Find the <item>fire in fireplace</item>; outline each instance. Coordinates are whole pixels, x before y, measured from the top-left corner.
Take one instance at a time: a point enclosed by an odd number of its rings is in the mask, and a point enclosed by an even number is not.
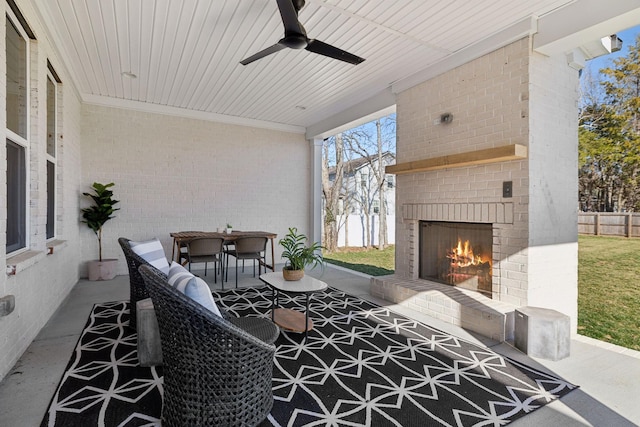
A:
[[[426,221],[420,221],[420,278],[431,280],[480,292],[491,296],[492,272],[492,224]]]

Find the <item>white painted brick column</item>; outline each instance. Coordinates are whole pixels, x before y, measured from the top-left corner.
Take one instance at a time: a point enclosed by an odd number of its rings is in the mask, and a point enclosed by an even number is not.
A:
[[[578,259],[577,228],[578,188],[578,119],[577,108],[579,80],[577,71],[567,65],[565,56],[549,57],[533,53],[530,62],[530,123],[529,166],[529,232],[527,305],[554,309],[571,317],[571,329],[574,333],[577,329],[577,263]]]

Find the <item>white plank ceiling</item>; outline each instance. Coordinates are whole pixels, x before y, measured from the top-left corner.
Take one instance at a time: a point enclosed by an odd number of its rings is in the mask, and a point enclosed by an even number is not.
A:
[[[294,126],[306,127],[338,112],[343,106],[357,103],[461,50],[469,47],[527,17],[543,15],[574,1],[568,0],[309,0],[298,16],[309,36],[333,45],[367,59],[356,66],[301,50],[286,49],[244,67],[239,61],[277,42],[284,34],[276,0],[48,0],[39,2],[46,23],[65,60],[82,96],[127,100]],[[126,77],[123,72],[132,72],[137,78]]]

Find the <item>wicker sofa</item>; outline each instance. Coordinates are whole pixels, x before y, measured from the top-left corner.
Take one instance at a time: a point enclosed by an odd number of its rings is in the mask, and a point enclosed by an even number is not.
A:
[[[269,413],[273,404],[272,383],[273,362],[276,348],[274,343],[279,334],[279,328],[267,319],[255,317],[235,318],[222,311],[222,316],[218,316],[168,284],[167,279],[161,272],[148,265],[143,265],[139,270],[153,302],[159,327],[164,365],[164,393],[162,413],[162,426],[210,425],[227,426],[254,426],[263,421]]]

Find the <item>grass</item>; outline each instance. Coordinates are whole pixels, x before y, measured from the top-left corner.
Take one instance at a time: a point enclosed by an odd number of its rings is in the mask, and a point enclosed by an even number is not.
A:
[[[367,274],[374,276],[378,276],[392,274],[395,268],[395,246],[392,245],[383,250],[360,248],[340,248],[338,251],[324,254],[324,258],[327,262]]]
[[[578,333],[600,340],[640,351],[640,239],[630,239],[611,237],[579,236],[578,305]],[[394,270],[394,246],[384,250],[357,248],[342,249],[337,252],[324,254],[325,258],[328,262],[375,276],[392,274]]]
[[[640,351],[640,283],[637,279],[640,275],[640,239],[630,239],[611,237],[579,236],[578,333],[583,335]]]

